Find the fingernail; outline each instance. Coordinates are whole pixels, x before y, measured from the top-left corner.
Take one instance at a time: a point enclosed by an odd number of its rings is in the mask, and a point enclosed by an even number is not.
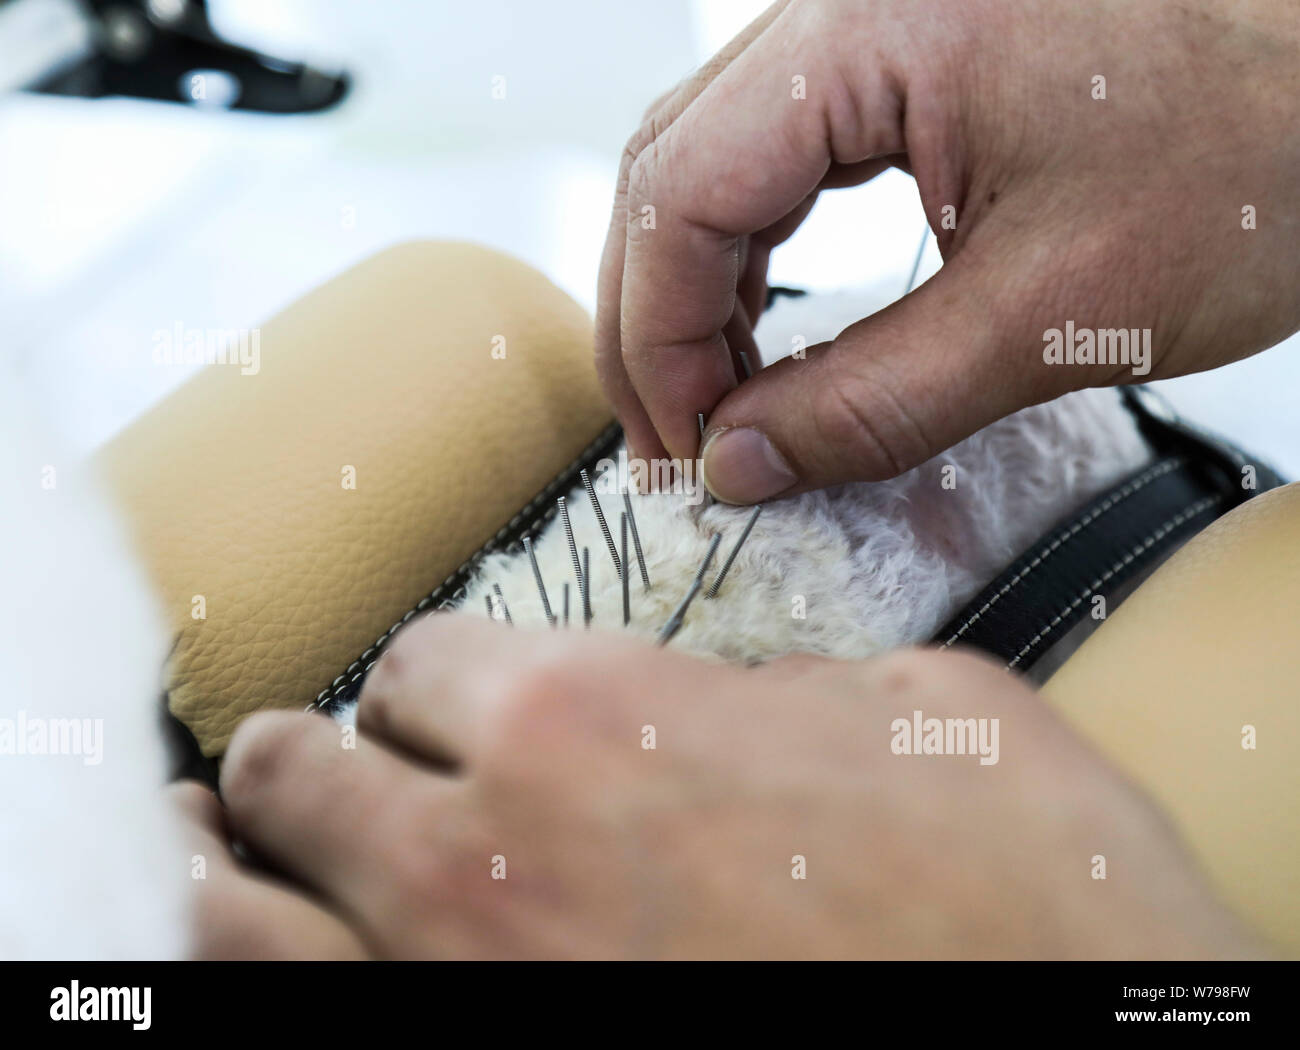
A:
[[[710,436],[705,446],[701,465],[702,479],[711,493],[722,502],[738,504],[752,504],[774,496],[795,484],[798,478],[762,431],[750,428],[736,428],[719,431]]]

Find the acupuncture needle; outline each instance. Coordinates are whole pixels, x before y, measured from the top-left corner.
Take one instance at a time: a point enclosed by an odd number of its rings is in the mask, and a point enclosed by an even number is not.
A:
[[[623,620],[624,628],[630,624],[630,596],[629,591],[630,573],[625,572],[621,579],[622,588]],[[628,518],[625,512],[620,515],[621,551],[624,566],[628,565]]]
[[[565,497],[559,497],[557,501],[563,524],[565,534],[571,554],[576,578],[580,592],[582,587],[583,571],[579,558],[574,535],[567,507],[567,501]]]
[[[709,547],[689,589],[677,608],[661,629],[657,638],[657,645],[662,646],[666,645],[682,627],[687,610],[700,589],[704,578],[721,541],[721,534],[715,534],[712,538]]]
[[[503,617],[509,626],[513,626],[513,622],[506,601],[498,584],[493,584],[493,590],[503,614]]]
[[[636,522],[629,493],[625,490],[622,495],[629,524],[643,586],[646,591],[650,589],[650,583]]]
[[[697,417],[700,439],[700,460],[701,466],[704,447],[705,423],[704,412],[698,412]],[[704,490],[703,495],[703,505],[707,507],[712,504],[712,499],[711,494]],[[700,485],[703,490],[703,485],[701,480]]]
[[[911,292],[921,264],[928,241],[930,230],[927,224],[923,230],[922,238],[918,247],[916,256],[906,285],[904,291],[905,295]]]
[[[747,379],[751,379],[754,373],[748,355],[746,351],[740,350],[738,353],[743,370]]]
[[[586,489],[587,493],[616,569],[617,574],[621,579],[623,572],[618,552],[595,491],[589,472],[584,469],[579,472],[581,480]]]
[[[550,626],[554,628],[557,622],[556,618],[553,614],[538,562],[530,538],[524,537],[522,541],[524,548],[528,555],[542,604],[545,616]]]
[[[584,620],[584,627],[589,629],[592,618],[590,598],[589,553],[589,548],[584,546],[582,552],[582,581],[581,585]]]
[[[714,598],[725,579],[735,560],[741,548],[746,541],[754,527],[762,510],[762,505],[755,506],[738,540],[730,552],[713,584],[704,596],[706,601]]]
[[[570,585],[566,580],[562,587],[563,623],[565,628],[568,628],[570,620]]]

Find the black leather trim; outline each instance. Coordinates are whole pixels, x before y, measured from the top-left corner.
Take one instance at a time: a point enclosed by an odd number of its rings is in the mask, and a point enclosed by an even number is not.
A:
[[[1149,572],[1182,543],[1217,518],[1260,492],[1285,483],[1271,467],[1157,407],[1155,395],[1143,388],[1124,388],[1120,394],[1157,456],[1154,462],[1129,476],[1053,528],[986,587],[933,637],[942,649],[961,644],[977,648],[1001,661],[1010,670],[1026,671],[1092,609],[1097,595],[1107,600],[1107,614],[1119,603],[1122,584]],[[1248,485],[1246,467],[1253,471],[1254,488]]]

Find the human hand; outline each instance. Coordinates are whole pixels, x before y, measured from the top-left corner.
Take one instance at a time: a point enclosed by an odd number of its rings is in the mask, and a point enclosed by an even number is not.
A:
[[[1024,685],[980,660],[964,655],[906,652],[859,664],[796,656],[753,670],[705,662],[615,636],[516,631],[464,617],[435,615],[405,629],[373,670],[361,697],[355,750],[342,747],[342,727],[322,718],[284,712],[253,716],[236,733],[222,768],[225,815],[193,787],[183,788],[203,850],[220,856],[203,888],[201,953],[225,955],[301,954],[463,957],[1147,957],[1246,954],[1254,950],[1212,897],[1159,813],[1064,727]],[[995,763],[969,755],[895,755],[893,720],[923,716],[1000,719]],[[283,876],[252,875],[227,853],[225,828]],[[1091,878],[1097,852],[1108,857],[1109,878]]]
[[[1010,412],[1079,388],[1206,370],[1261,350],[1300,328],[1300,9],[1290,0],[1191,0],[1183,4],[1060,0],[1027,5],[1010,0],[877,1],[781,0],[696,75],[656,104],[625,150],[599,282],[596,358],[599,375],[638,456],[688,459],[700,452],[696,412],[709,414],[703,459],[705,482],[723,500],[742,503],[852,480],[877,480],[900,473]],[[946,266],[916,291],[798,359],[785,359],[737,386],[736,351],[754,351],[752,328],[762,310],[769,250],[795,231],[823,189],[861,183],[892,164],[913,172]],[[1125,363],[1049,364],[1044,357],[1047,332],[1150,329],[1149,376]]]

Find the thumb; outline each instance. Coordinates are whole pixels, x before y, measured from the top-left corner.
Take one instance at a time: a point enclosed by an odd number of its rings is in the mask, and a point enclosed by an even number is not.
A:
[[[718,403],[707,424],[702,463],[703,480],[712,493],[723,502],[746,504],[845,482],[882,480],[909,470],[1001,416],[1065,392],[1084,378],[1076,369],[1044,366],[1041,327],[1035,332],[1011,301],[998,308],[999,296],[980,285],[1017,286],[1003,278],[995,282],[958,256],[921,288],[844,331],[831,342],[808,348],[805,359],[784,358],[734,389]]]

